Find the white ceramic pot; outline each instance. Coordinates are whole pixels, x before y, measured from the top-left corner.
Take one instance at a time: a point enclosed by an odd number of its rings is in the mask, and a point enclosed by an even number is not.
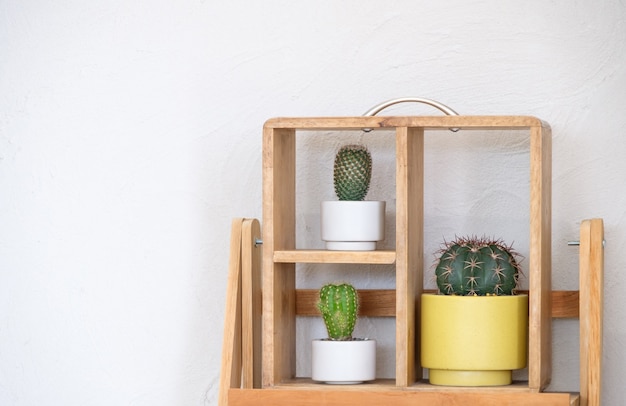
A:
[[[356,384],[370,381],[375,379],[376,365],[376,341],[369,339],[357,339],[350,341],[335,341],[324,339],[324,340],[312,340],[312,378],[314,381],[323,382],[330,384]]]
[[[326,250],[343,250],[370,251],[376,249],[376,242],[384,240],[385,228],[385,201],[323,201],[321,205],[321,237],[326,243]]]

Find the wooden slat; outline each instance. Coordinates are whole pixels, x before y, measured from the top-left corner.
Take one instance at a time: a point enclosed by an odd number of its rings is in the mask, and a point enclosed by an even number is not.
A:
[[[423,376],[419,357],[419,344],[416,332],[420,322],[418,304],[423,285],[423,201],[424,172],[423,168],[424,156],[424,128],[416,128],[398,127],[396,131],[396,293],[396,307],[395,311],[396,321],[396,385],[402,387],[409,386]]]
[[[358,290],[359,302],[360,300],[359,313],[360,316],[378,317],[395,317],[396,301],[396,295],[394,290]],[[300,316],[312,316],[319,317],[320,313],[317,308],[318,294],[318,290],[310,289],[296,290],[296,314]]]
[[[579,291],[552,291],[552,303],[551,318],[579,318]]]
[[[359,315],[371,317],[395,317],[396,313],[395,306],[396,294],[394,290],[359,290],[360,306]],[[552,300],[552,318],[579,318],[579,291],[553,291],[551,296]],[[299,316],[307,316],[318,317],[320,314],[316,307],[318,291],[313,289],[300,289],[296,291],[296,314]],[[435,293],[435,290],[424,290],[424,293]],[[528,294],[528,291],[521,291],[519,292]]]
[[[255,241],[261,238],[259,221],[255,219],[245,219],[242,226],[242,275],[241,280],[242,298],[242,325],[241,329],[242,339],[242,388],[261,388],[261,364],[262,360],[261,333],[262,303],[261,280],[261,247],[256,245]]]
[[[222,357],[218,403],[221,406],[229,406],[229,388],[239,388],[241,384],[242,350],[241,344],[242,340],[241,331],[241,243],[243,218],[237,218],[232,220],[229,261],[229,267],[226,292],[226,303],[222,351]]]
[[[263,386],[271,386],[275,383],[294,376],[296,367],[295,306],[295,264],[287,263],[273,263],[273,253],[277,250],[295,250],[295,194],[296,138],[294,129],[273,129],[265,127],[263,138],[263,300],[263,370],[262,374]]]
[[[540,391],[548,385],[551,379],[551,352],[552,348],[550,323],[551,323],[551,185],[551,131],[549,126],[543,124],[530,128],[530,234],[529,257],[529,289],[531,293],[529,297],[529,340],[528,361],[529,385],[533,390]]]
[[[603,327],[602,323],[603,313],[603,278],[604,256],[604,228],[602,219],[583,220],[580,229],[580,249],[579,253],[580,281],[580,307],[581,311],[580,330],[580,393],[582,406],[599,406],[601,402],[601,391],[602,353]]]
[[[280,263],[350,263],[373,264],[394,264],[396,260],[396,252],[392,250],[360,251],[340,251],[318,250],[310,250],[300,249],[298,250],[274,251],[274,261]]]
[[[319,385],[319,389],[287,389],[283,388],[256,390],[229,390],[230,406],[254,406],[261,405],[284,406],[352,406],[356,405],[367,406],[391,405],[398,406],[464,406],[468,405],[497,406],[503,405],[514,406],[571,406],[577,404],[578,396],[574,394],[564,393],[506,392],[493,390],[475,391],[413,391],[409,389],[386,390],[382,389],[367,390],[367,385],[360,385],[353,389],[332,388],[327,385]]]
[[[266,121],[264,128],[311,130],[357,130],[365,128],[375,129],[380,128],[392,129],[398,127],[407,127],[433,129],[461,128],[466,129],[521,129],[535,127],[548,126],[543,122],[535,117],[525,116],[382,116],[366,117],[361,116],[357,117],[311,117],[297,118],[293,117],[273,118]]]

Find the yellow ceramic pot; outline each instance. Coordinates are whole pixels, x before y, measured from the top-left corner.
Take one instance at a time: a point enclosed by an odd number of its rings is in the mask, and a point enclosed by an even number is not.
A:
[[[457,386],[487,386],[506,385],[512,383],[512,370],[524,368],[527,362],[528,312],[528,295],[502,296],[455,296],[423,294],[421,298],[421,360],[422,366],[429,369],[429,379],[431,384]]]

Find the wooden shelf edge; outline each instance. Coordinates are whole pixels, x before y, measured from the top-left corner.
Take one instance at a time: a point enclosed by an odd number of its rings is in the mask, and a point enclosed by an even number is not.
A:
[[[415,391],[405,388],[385,388],[375,387],[370,390],[360,390],[352,388],[338,388],[337,386],[317,385],[321,388],[306,387],[302,388],[285,387],[262,389],[230,389],[228,395],[229,406],[254,406],[268,404],[275,406],[317,406],[321,405],[332,406],[344,406],[353,405],[374,406],[392,404],[396,406],[413,406],[417,404],[424,406],[438,406],[446,404],[463,405],[499,406],[503,404],[511,406],[525,406],[529,405],[546,406],[570,406],[579,404],[579,395],[574,393],[543,393],[498,391],[487,389],[480,391],[465,392],[435,391]]]
[[[278,117],[267,120],[264,124],[264,128],[310,130],[358,130],[366,128],[391,130],[398,127],[410,127],[446,130],[453,127],[465,129],[521,129],[533,127],[550,128],[547,123],[535,117],[529,116],[373,116],[369,117],[361,116],[351,116],[349,117]]]
[[[369,391],[378,391],[382,390],[397,391],[440,392],[459,392],[463,393],[474,392],[511,392],[524,393],[535,392],[529,388],[528,381],[515,381],[510,385],[486,387],[473,387],[443,386],[433,385],[426,379],[420,380],[407,387],[396,385],[395,379],[389,378],[384,378],[360,384],[340,385],[330,385],[314,381],[308,377],[299,377],[288,380],[268,389],[274,389],[301,390],[305,389],[316,390]]]
[[[339,251],[319,250],[297,249],[295,250],[280,250],[274,251],[274,262],[281,263],[349,263],[372,264],[394,264],[396,259],[396,252],[392,250],[360,251]]]

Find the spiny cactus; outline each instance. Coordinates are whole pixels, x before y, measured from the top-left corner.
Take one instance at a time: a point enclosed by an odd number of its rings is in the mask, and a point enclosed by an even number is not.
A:
[[[353,285],[345,284],[328,284],[322,287],[319,292],[319,300],[317,306],[321,313],[331,340],[340,340],[344,341],[352,339],[352,333],[354,329],[357,318],[358,308],[358,295]]]
[[[448,295],[477,296],[494,295],[514,295],[517,287],[521,270],[518,262],[519,254],[513,250],[511,246],[507,246],[500,240],[473,237],[460,238],[448,243],[440,250],[441,254],[435,270],[439,292]]]
[[[371,155],[366,147],[362,145],[346,145],[339,150],[336,156],[334,164],[334,180],[335,192],[340,200],[359,201],[364,199],[369,189],[371,177],[372,160]]]

